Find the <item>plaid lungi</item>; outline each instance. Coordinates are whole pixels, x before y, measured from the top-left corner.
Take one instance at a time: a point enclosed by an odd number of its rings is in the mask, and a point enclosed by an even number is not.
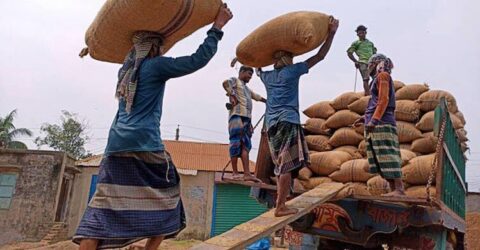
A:
[[[295,124],[288,122],[280,122],[268,129],[267,133],[268,135],[268,141],[272,159],[275,165],[274,173],[278,176],[285,173],[292,172],[294,178],[298,172],[299,169],[310,164],[310,161],[308,149],[301,126],[299,124]]]
[[[118,153],[104,157],[101,162],[95,194],[88,205],[73,240],[78,245],[82,239],[95,239],[100,240],[96,249],[119,248],[146,238],[157,236],[173,237],[186,226],[184,210],[180,196],[180,179],[178,174],[169,154],[165,151],[158,152],[140,152]]]
[[[229,138],[230,144],[229,151],[231,157],[237,157],[241,156],[242,150],[243,148],[248,152],[250,152],[252,146],[251,142],[252,132],[252,126],[250,118],[236,115],[233,115],[229,120]]]
[[[402,163],[399,144],[396,127],[392,125],[377,125],[372,132],[365,132],[367,155],[371,173],[379,173],[384,179],[392,179],[401,178],[402,175],[401,168]]]

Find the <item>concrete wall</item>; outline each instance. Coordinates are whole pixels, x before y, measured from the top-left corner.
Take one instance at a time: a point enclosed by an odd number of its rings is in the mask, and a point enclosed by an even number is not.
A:
[[[204,240],[209,238],[211,229],[214,185],[215,172],[210,172],[198,171],[196,176],[186,175],[181,175],[181,195],[186,214],[187,222],[187,227],[177,236],[182,239],[193,239]]]
[[[46,234],[55,218],[55,211],[56,199],[58,195],[60,177],[62,176],[62,163],[64,158],[64,154],[59,152],[26,150],[0,150],[0,171],[4,173],[14,173],[18,174],[10,208],[0,210],[0,245],[21,240],[25,241],[28,240],[37,241],[42,239]]]
[[[480,193],[468,193],[467,200],[467,213],[471,212],[480,213]]]

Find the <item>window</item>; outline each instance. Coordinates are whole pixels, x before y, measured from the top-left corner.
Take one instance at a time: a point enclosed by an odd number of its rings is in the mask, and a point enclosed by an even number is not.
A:
[[[9,209],[14,192],[17,176],[17,175],[12,173],[6,174],[1,174],[0,172],[0,209]]]

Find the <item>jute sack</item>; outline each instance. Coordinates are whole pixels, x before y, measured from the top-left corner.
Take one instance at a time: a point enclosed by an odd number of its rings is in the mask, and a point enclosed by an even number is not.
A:
[[[338,111],[339,110],[341,110],[348,109],[348,105],[352,104],[354,102],[359,99],[363,96],[363,94],[354,92],[347,92],[342,94],[337,97],[330,103],[333,108]]]
[[[88,29],[85,38],[88,48],[88,52],[92,58],[102,61],[117,63],[122,63],[133,44],[131,40],[134,33],[138,31],[153,31],[163,34],[165,38],[163,44],[162,49],[164,54],[179,41],[191,34],[202,27],[213,22],[222,3],[222,0],[204,0],[200,1],[182,0],[165,0],[151,1],[141,0],[137,1],[123,0],[107,0]]]
[[[435,153],[438,140],[438,139],[439,138],[435,137],[433,132],[428,132],[430,133],[424,133],[422,138],[417,139],[412,142],[412,146],[411,147],[412,151],[417,152],[422,154],[426,154]]]
[[[393,83],[395,91],[397,91],[406,85],[402,82],[397,80],[394,80]]]
[[[402,166],[407,165],[409,161],[417,156],[415,153],[407,149],[400,149],[401,156],[402,162]]]
[[[304,126],[304,127],[306,131],[312,134],[321,135],[329,135],[329,131],[324,129],[324,126],[325,120],[320,118],[310,118],[309,120],[308,118]]]
[[[240,43],[237,47],[236,52],[239,63],[253,67],[262,67],[270,65],[274,63],[273,56],[276,51],[286,51],[292,53],[294,56],[301,55],[314,49],[321,45],[325,40],[328,34],[329,16],[318,12],[302,11],[285,14],[275,18],[262,25],[256,29],[244,39]]]
[[[423,131],[428,132],[433,131],[434,127],[434,117],[435,113],[434,111],[430,111],[422,116],[420,120],[416,125],[416,129],[417,128]],[[454,115],[455,114],[450,113],[450,117],[454,128],[457,129],[463,128],[464,126],[459,118]]]
[[[400,143],[400,149],[410,150],[411,152],[411,144],[406,143],[402,143],[401,145]]]
[[[445,97],[445,98],[447,102],[447,106],[449,111],[454,113],[458,111],[456,100],[452,94],[446,91],[440,90],[430,90],[420,95],[417,101],[420,105],[420,109],[424,112],[428,112],[434,110],[440,102],[441,97]]]
[[[332,148],[330,144],[328,143],[329,139],[327,136],[321,135],[307,135],[305,137],[307,144],[308,148],[319,152],[327,151],[332,150]]]
[[[334,147],[346,146],[347,145],[353,145],[351,146],[357,145],[363,140],[363,136],[357,133],[353,128],[347,128],[349,127],[345,128],[341,128],[335,131],[333,135],[329,140],[329,144]]]
[[[470,149],[466,143],[464,142],[461,143],[461,148],[464,153],[468,150]]]
[[[422,186],[414,186],[410,187],[405,190],[406,195],[410,197],[423,198],[427,198],[426,186],[424,185],[420,185]],[[436,194],[436,188],[435,186],[431,186],[429,190],[430,192],[430,194],[433,198]]]
[[[410,122],[417,122],[419,119],[420,115],[420,111],[419,106],[415,101],[409,100],[398,100],[400,101],[396,101],[395,116],[396,120]]]
[[[310,155],[311,161],[310,169],[316,174],[322,176],[327,176],[340,168],[341,164],[352,159],[351,155],[345,152],[339,151],[329,151],[316,153]]]
[[[429,178],[431,170],[432,169],[435,156],[435,154],[431,154],[429,155],[419,156],[411,160],[407,165],[402,168],[403,180],[408,183],[414,185],[421,185],[426,184]]]
[[[354,127],[355,131],[359,134],[363,136],[364,136],[365,130],[365,126],[366,125],[362,124],[358,126],[356,126]]]
[[[325,127],[333,129],[339,129],[337,128],[352,126],[356,119],[357,119],[361,116],[360,115],[356,113],[349,110],[340,110],[327,119],[325,123],[324,122]]]
[[[300,180],[300,182],[305,189],[312,189],[316,187],[321,184],[326,183],[332,182],[332,180],[330,178],[326,177],[312,177],[307,180]]]
[[[461,122],[461,123],[465,125],[466,123],[465,117],[464,116],[462,112],[460,111],[459,111],[455,113],[455,116],[457,116]]]
[[[459,140],[461,141],[459,142],[464,142],[468,141],[467,135],[467,131],[463,128],[459,129],[457,129],[456,132],[457,135]]]
[[[335,113],[335,109],[331,106],[329,101],[323,101],[312,105],[302,112],[310,118],[317,118],[326,119],[328,118]]]
[[[334,201],[337,197],[341,197],[344,198],[349,197],[355,195],[367,196],[371,196],[371,194],[368,190],[368,188],[366,184],[364,183],[352,182],[354,183],[348,183],[348,185],[343,189],[335,196]]]
[[[366,148],[366,142],[367,141],[363,140],[359,143],[358,150],[358,152],[363,156],[365,157],[367,155]]]
[[[387,193],[391,191],[390,188],[389,183],[379,175],[376,175],[368,180],[367,182],[367,186],[368,190],[372,195],[376,196]]]
[[[409,143],[416,139],[421,138],[422,134],[420,130],[416,128],[413,124],[405,122],[399,121],[397,123],[397,131],[400,144],[401,143]]]
[[[410,84],[412,85],[407,85],[398,90],[395,95],[396,95],[396,100],[417,100],[420,95],[425,92],[429,90],[429,86],[426,84]]]
[[[293,191],[296,193],[302,193],[306,191],[307,191],[303,186],[301,183],[302,182],[298,179],[296,177],[293,181]]]
[[[368,169],[369,164],[367,159],[356,159],[352,160],[346,162],[341,165],[340,169],[336,171],[329,175],[329,176],[333,181],[345,183],[350,182],[366,182],[375,175],[365,171],[365,169]]]
[[[371,97],[372,96],[364,96],[359,99],[348,105],[348,109],[361,115],[363,115],[364,114],[366,109],[367,109],[368,103]]]
[[[352,159],[358,159],[363,157],[358,151],[358,147],[354,146],[350,146],[346,145],[348,146],[341,146],[334,149],[333,151],[341,151],[349,153],[352,157]]]
[[[298,176],[297,178],[301,180],[306,180],[310,179],[310,178],[313,174],[311,170],[307,167],[303,167],[303,168],[299,170]]]

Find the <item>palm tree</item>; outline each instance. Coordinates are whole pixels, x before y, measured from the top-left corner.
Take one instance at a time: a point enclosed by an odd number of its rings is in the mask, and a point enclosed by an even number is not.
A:
[[[13,121],[16,115],[17,110],[16,109],[12,111],[4,118],[0,117],[0,148],[8,148],[23,149],[27,149],[27,146],[23,143],[19,141],[14,140],[16,136],[23,135],[32,136],[33,134],[29,129],[23,128],[15,128]]]

